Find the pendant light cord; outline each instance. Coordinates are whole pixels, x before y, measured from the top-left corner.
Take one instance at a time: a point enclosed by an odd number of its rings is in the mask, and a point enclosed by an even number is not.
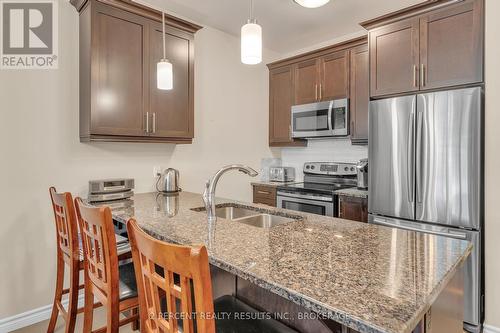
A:
[[[165,33],[165,13],[166,12],[162,11],[162,24],[163,32],[162,36],[163,44],[163,60],[167,59],[166,58],[166,50]]]
[[[250,19],[253,20],[254,18],[254,4],[253,0],[250,0]]]

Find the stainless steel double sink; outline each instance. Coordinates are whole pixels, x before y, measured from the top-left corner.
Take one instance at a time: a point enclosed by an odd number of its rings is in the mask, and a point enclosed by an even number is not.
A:
[[[241,207],[237,205],[225,205],[221,207],[216,207],[215,213],[217,217],[226,219],[260,228],[271,228],[278,225],[295,221],[302,218],[301,217],[291,218],[273,214],[265,213],[258,210],[254,210]],[[205,208],[195,208],[194,211],[206,213]]]

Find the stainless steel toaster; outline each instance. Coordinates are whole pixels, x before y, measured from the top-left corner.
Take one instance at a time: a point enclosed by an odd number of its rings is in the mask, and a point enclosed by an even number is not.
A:
[[[271,167],[269,170],[269,179],[270,181],[283,182],[287,182],[294,181],[295,179],[295,168],[291,167]]]

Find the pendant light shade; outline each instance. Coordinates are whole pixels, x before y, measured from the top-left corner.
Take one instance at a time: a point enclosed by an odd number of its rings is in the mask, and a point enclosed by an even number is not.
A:
[[[163,58],[157,64],[157,88],[161,90],[173,90],[173,67],[171,63],[166,59],[166,55],[165,32],[165,15],[162,11],[163,35]]]
[[[246,64],[253,65],[261,63],[262,59],[262,29],[253,16],[253,0],[250,0],[250,17],[246,24],[241,28],[241,59],[242,63]]]
[[[328,3],[331,0],[293,0],[293,1],[302,6],[308,8],[317,8],[322,6]]]
[[[173,89],[173,70],[172,65],[168,60],[164,59],[161,60],[161,61],[157,63],[157,88],[161,90],[169,90]]]
[[[244,25],[241,29],[241,59],[242,63],[252,65],[261,63],[262,59],[262,30],[261,26],[257,24],[256,20],[248,20],[248,23]]]

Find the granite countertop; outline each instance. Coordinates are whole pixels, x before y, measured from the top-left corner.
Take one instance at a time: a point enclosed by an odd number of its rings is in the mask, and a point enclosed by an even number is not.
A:
[[[180,244],[207,244],[211,264],[230,272],[320,314],[360,332],[393,333],[409,333],[415,327],[470,253],[472,245],[465,241],[310,214],[279,209],[257,204],[240,204],[258,209],[296,217],[298,221],[279,225],[269,229],[258,228],[237,222],[219,218],[214,228],[208,228],[205,212],[196,212],[190,209],[204,205],[200,194],[182,192],[179,196],[167,197],[153,193],[135,195],[133,209],[113,213],[114,219],[124,222],[134,215],[141,227],[155,238]],[[226,203],[234,201],[217,199],[217,203]]]
[[[343,189],[335,191],[336,195],[340,195],[353,197],[364,198],[368,198],[368,190],[365,190],[359,189],[356,187],[352,188]]]

